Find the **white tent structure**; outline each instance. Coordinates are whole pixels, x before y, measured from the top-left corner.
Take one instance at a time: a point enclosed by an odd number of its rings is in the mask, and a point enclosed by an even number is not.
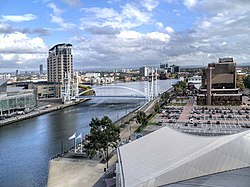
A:
[[[160,186],[207,175],[246,167],[250,167],[250,131],[246,131],[238,134],[223,136],[212,137],[196,136],[173,130],[167,127],[164,127],[150,134],[128,144],[118,148],[118,173],[117,186],[128,187],[147,187]]]

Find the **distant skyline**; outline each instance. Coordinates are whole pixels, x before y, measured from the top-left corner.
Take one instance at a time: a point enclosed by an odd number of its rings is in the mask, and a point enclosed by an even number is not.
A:
[[[69,43],[73,44],[74,69],[109,69],[130,68],[144,66],[157,66],[161,63],[167,62],[182,66],[197,65],[202,66],[212,62],[217,62],[220,57],[234,57],[237,63],[248,63],[250,58],[250,1],[246,0],[162,0],[93,0],[89,1],[83,0],[24,0],[20,1],[10,0],[0,2],[0,72],[13,72],[16,68],[20,71],[38,70],[41,63],[46,70],[48,50],[58,43]]]

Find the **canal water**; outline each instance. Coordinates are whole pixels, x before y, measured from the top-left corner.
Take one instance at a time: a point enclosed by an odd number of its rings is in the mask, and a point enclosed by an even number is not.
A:
[[[137,99],[124,99],[118,98],[114,99],[110,98],[95,98],[91,100],[62,110],[53,112],[19,122],[6,126],[0,128],[0,187],[12,187],[16,186],[20,187],[39,186],[46,186],[48,174],[49,160],[58,153],[60,153],[62,148],[65,150],[68,148],[73,146],[73,142],[68,140],[69,137],[77,131],[77,135],[82,131],[85,135],[89,130],[89,123],[92,117],[96,117],[100,118],[106,115],[110,117],[114,121],[125,115],[131,111],[145,103],[145,100]],[[130,82],[128,83],[120,83],[115,85],[120,86],[124,86],[145,92],[145,88],[147,88],[147,82]],[[164,80],[158,81],[157,90],[160,93],[170,88],[177,80]],[[112,93],[116,91],[113,89]]]

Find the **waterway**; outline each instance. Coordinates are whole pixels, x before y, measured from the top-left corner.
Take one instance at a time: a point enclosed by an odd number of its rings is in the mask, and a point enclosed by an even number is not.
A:
[[[86,134],[89,130],[89,123],[92,117],[96,117],[100,118],[106,115],[110,117],[114,121],[125,115],[131,111],[145,103],[145,100],[137,99],[128,99],[96,98],[78,105],[60,110],[8,125],[0,128],[0,187],[15,187],[13,186],[23,187],[36,186],[34,187],[46,186],[48,174],[48,168],[49,160],[56,154],[61,152],[62,146],[65,150],[68,148],[73,146],[73,142],[68,140],[68,137],[76,132]],[[115,85],[137,89],[143,92],[147,89],[147,82],[130,82],[128,83],[120,83]],[[157,90],[160,93],[170,88],[172,84],[176,82],[176,80],[166,80],[162,81],[158,81]],[[115,92],[114,89],[109,92]]]

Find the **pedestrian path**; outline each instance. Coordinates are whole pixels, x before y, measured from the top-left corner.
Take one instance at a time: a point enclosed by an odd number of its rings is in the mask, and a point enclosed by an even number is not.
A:
[[[190,112],[193,108],[193,107],[195,100],[194,98],[191,98],[183,108],[183,110],[181,114],[180,115],[179,120],[178,118],[177,122],[184,122],[189,120],[189,116]]]
[[[65,186],[76,187],[81,186],[88,187],[92,186],[103,176],[104,172],[104,168],[106,167],[106,163],[100,163],[99,160],[81,159],[59,158],[57,158],[50,161],[49,173],[48,182],[48,187],[60,187]],[[120,139],[122,143],[128,143],[131,135],[139,126],[135,121],[131,121],[131,122],[121,129]],[[109,160],[109,165],[112,166],[117,160],[117,156],[115,153]]]

